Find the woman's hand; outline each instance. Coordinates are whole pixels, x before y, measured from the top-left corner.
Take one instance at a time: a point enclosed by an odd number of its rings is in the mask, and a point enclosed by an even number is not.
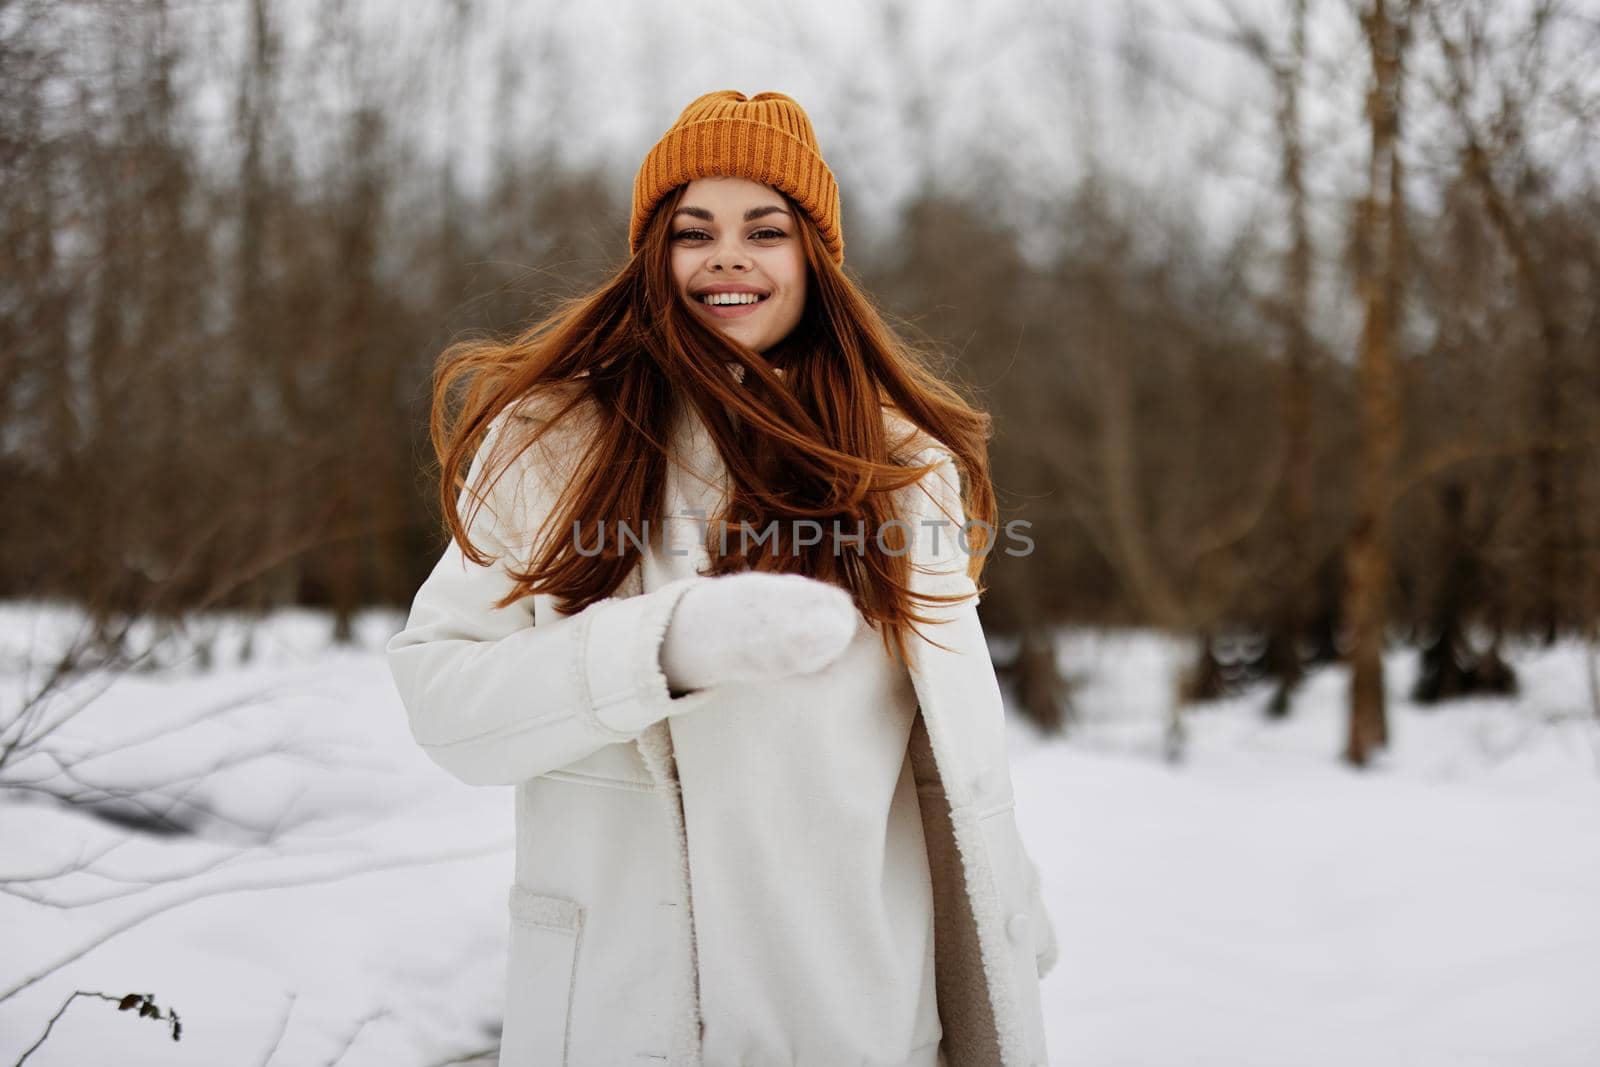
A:
[[[837,586],[801,575],[745,572],[707,579],[684,593],[674,608],[660,648],[660,664],[674,694],[724,684],[766,681],[821,670],[841,655],[854,636],[860,618],[849,593]]]

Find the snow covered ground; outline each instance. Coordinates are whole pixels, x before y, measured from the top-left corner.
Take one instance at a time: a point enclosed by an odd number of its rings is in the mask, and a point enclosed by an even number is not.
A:
[[[1011,731],[1019,823],[1042,872],[1062,959],[1043,985],[1053,1063],[1083,1067],[1250,1067],[1254,1065],[1589,1067],[1600,1054],[1600,731],[1588,693],[1586,649],[1512,650],[1525,690],[1517,701],[1477,700],[1422,711],[1403,702],[1415,658],[1391,659],[1392,749],[1381,765],[1360,773],[1339,764],[1346,678],[1338,669],[1313,676],[1288,723],[1262,721],[1260,692],[1189,712],[1187,758],[1175,766],[1161,760],[1170,674],[1188,648],[1155,635],[1071,632],[1061,642],[1062,665],[1079,677],[1080,725],[1067,740],[1042,740],[1019,721]],[[0,854],[0,990],[21,990],[0,1001],[0,1063],[13,1064],[73,990],[147,994],[182,1017],[182,1041],[172,1042],[166,1024],[79,997],[28,1065],[437,1065],[494,1044],[505,936],[504,888],[511,875],[511,790],[462,786],[432,765],[410,741],[380,648],[401,620],[391,612],[362,619],[357,649],[326,648],[327,619],[286,612],[258,631],[252,661],[238,664],[239,630],[218,623],[215,669],[180,663],[115,679],[57,734],[58,751],[99,755],[74,765],[80,789],[169,785],[161,808],[196,833],[136,834],[22,792],[4,794]],[[7,720],[28,683],[27,654],[72,625],[70,615],[13,604],[0,609],[0,698]],[[5,769],[7,780],[62,786],[40,758]],[[97,875],[42,876],[92,860]]]

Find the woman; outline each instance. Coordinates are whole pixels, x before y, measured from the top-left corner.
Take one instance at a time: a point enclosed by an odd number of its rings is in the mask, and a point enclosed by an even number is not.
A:
[[[441,501],[453,537],[387,651],[415,738],[438,763],[469,784],[516,784],[517,844],[501,1065],[568,1064],[1036,1065],[1046,1061],[1037,977],[1054,962],[1054,935],[1014,822],[999,691],[975,610],[994,502],[985,460],[988,419],[923,367],[844,274],[838,190],[800,105],[784,94],[717,91],[694,100],[646,157],[635,182],[629,261],[609,282],[509,343],[466,342],[446,352],[436,377],[432,428],[442,470]],[[969,513],[989,524],[957,534]]]

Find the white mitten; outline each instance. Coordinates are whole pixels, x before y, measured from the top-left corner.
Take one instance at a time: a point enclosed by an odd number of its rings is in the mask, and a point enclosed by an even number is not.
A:
[[[676,693],[723,684],[757,682],[821,670],[843,653],[852,639],[860,618],[850,594],[837,586],[801,575],[743,572],[708,579],[687,590],[675,605],[660,647],[660,662],[671,689]]]

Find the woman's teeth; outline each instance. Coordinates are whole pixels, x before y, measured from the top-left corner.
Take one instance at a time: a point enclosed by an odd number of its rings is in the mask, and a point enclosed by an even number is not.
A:
[[[755,303],[765,298],[758,294],[748,293],[716,293],[701,297],[702,302],[711,305],[730,305]]]

